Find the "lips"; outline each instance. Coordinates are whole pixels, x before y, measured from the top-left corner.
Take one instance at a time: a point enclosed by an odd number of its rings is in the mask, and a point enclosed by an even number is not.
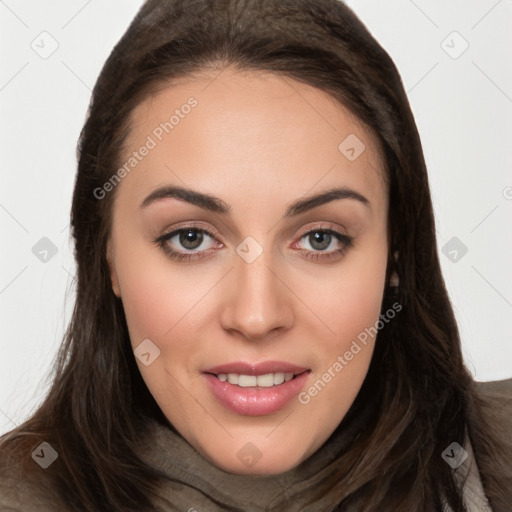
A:
[[[256,416],[271,414],[285,407],[293,397],[297,395],[303,387],[310,372],[309,369],[288,363],[276,361],[266,361],[259,363],[237,362],[220,365],[206,369],[203,373],[210,391],[219,402],[230,411],[243,415]]]

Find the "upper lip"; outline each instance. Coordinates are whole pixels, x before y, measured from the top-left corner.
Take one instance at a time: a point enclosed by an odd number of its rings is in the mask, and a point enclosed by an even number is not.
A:
[[[235,362],[223,364],[208,368],[203,372],[217,375],[220,374],[236,374],[256,376],[272,373],[293,373],[296,375],[308,370],[308,368],[295,365],[290,363],[279,361],[266,361],[255,363],[239,361],[240,362]]]

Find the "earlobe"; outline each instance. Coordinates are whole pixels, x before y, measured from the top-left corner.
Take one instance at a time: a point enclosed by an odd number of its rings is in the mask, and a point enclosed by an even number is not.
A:
[[[121,297],[117,275],[115,269],[113,262],[113,251],[110,238],[107,243],[107,257],[106,257],[112,284],[112,288],[115,295],[119,298]]]

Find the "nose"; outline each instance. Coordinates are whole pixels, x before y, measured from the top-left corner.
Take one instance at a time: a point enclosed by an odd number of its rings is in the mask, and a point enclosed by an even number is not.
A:
[[[286,279],[279,272],[272,268],[270,257],[263,252],[256,261],[249,263],[238,257],[235,261],[235,267],[230,274],[230,282],[225,284],[227,288],[223,294],[224,300],[221,315],[221,325],[228,332],[250,340],[261,340],[290,329],[294,322],[293,299],[293,293],[286,285]]]

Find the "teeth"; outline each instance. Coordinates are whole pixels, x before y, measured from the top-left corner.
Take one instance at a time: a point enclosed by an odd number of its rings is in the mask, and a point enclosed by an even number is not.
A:
[[[238,385],[239,381],[239,375],[237,374],[228,374],[227,379],[230,384],[233,384]]]
[[[274,384],[274,375],[270,373],[271,374],[261,375],[257,377],[257,385],[261,387],[272,387]]]
[[[242,387],[256,386],[257,384],[258,377],[256,376],[240,375],[238,378],[238,385]]]
[[[278,385],[283,383],[285,380],[285,374],[283,373],[275,373],[273,376],[273,381],[274,385]]]
[[[282,384],[283,382],[287,382],[293,379],[294,375],[293,373],[287,373],[280,372],[276,373],[271,373],[257,376],[234,374],[221,374],[217,375],[217,378],[222,381],[226,381],[233,385],[237,385],[241,387],[271,387]]]

